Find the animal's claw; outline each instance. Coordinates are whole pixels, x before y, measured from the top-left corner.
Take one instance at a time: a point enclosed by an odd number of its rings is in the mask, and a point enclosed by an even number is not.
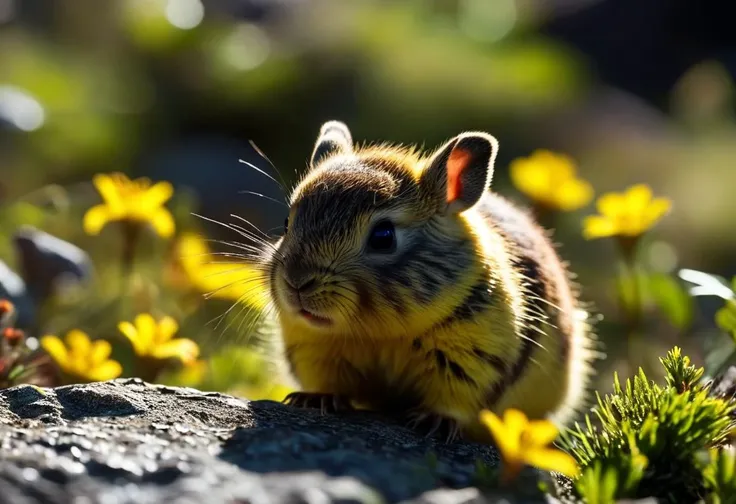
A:
[[[421,410],[414,410],[409,412],[406,425],[413,430],[418,430],[424,433],[424,437],[429,438],[441,431],[446,443],[451,443],[460,437],[462,430],[459,423],[454,419],[432,412]]]
[[[283,401],[287,405],[299,408],[319,409],[322,414],[334,413],[338,412],[349,411],[353,409],[349,399],[345,396],[334,394],[304,392],[294,392],[287,395]]]

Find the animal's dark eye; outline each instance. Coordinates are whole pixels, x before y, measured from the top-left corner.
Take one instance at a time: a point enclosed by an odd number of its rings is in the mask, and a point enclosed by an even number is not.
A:
[[[290,218],[286,217],[284,223],[284,235],[288,231],[289,219]]]
[[[396,235],[394,226],[388,219],[377,223],[370,232],[368,243],[369,250],[373,252],[390,252],[396,249]]]

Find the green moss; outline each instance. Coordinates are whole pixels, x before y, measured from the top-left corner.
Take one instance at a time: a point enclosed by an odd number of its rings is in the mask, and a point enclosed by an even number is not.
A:
[[[713,472],[712,464],[704,468],[701,455],[709,450],[722,450],[734,425],[732,417],[735,407],[734,402],[714,397],[709,392],[709,383],[702,380],[703,370],[692,365],[676,346],[661,362],[665,369],[666,386],[661,386],[649,380],[643,371],[623,385],[615,375],[613,393],[598,398],[598,404],[585,419],[584,425],[579,425],[563,434],[562,445],[574,455],[581,466],[582,475],[575,483],[576,490],[587,502],[596,503],[611,502],[615,499],[656,497],[666,502],[695,502],[707,495],[716,493],[734,483],[710,484],[706,475]]]

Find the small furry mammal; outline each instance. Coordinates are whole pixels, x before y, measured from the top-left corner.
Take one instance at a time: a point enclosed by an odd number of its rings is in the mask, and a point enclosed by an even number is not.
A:
[[[275,309],[271,323],[278,329],[285,360],[303,391],[290,394],[287,403],[330,411],[355,407],[406,415],[413,425],[425,425],[431,434],[442,428],[448,441],[460,435],[470,439],[485,439],[477,418],[483,407],[499,413],[509,407],[519,408],[531,418],[549,417],[562,424],[579,408],[591,373],[591,340],[584,310],[580,308],[565,268],[544,231],[525,213],[488,189],[498,148],[497,139],[483,132],[462,132],[429,155],[389,144],[356,148],[346,125],[332,120],[322,126],[307,173],[290,196],[290,209],[285,233],[265,254],[262,265],[267,274],[270,299]]]

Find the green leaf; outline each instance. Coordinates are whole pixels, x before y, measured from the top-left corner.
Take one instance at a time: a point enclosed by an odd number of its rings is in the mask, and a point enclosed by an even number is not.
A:
[[[653,301],[675,327],[682,329],[686,328],[692,322],[693,314],[693,302],[683,285],[674,278],[665,274],[652,274],[647,279],[648,293]]]
[[[680,329],[685,329],[692,322],[694,310],[693,301],[684,285],[675,278],[667,274],[659,273],[649,273],[640,271],[633,274],[629,273],[624,275],[620,275],[618,279],[618,296],[625,309],[630,313],[637,313],[644,307],[650,307],[654,305],[667,319],[672,325]]]
[[[736,343],[736,301],[729,299],[723,307],[716,312],[715,317],[716,324],[723,330],[729,333]]]
[[[8,376],[8,381],[12,382],[16,379],[21,375],[22,375],[26,368],[22,365],[16,365],[10,372]]]

